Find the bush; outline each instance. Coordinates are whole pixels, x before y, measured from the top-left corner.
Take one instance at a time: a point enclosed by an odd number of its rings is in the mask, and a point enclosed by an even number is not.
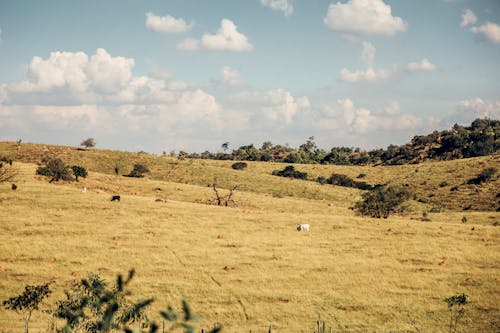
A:
[[[328,183],[329,184],[346,187],[356,188],[364,190],[370,190],[374,188],[374,187],[370,185],[365,182],[358,182],[347,176],[346,175],[333,173],[327,181]]]
[[[242,170],[246,168],[247,167],[247,163],[243,162],[237,162],[233,164],[232,163],[232,168],[236,170]]]
[[[327,184],[328,180],[325,177],[319,176],[316,181],[322,185]]]
[[[307,179],[307,173],[294,170],[294,166],[287,166],[282,170],[276,170],[272,172],[272,175],[278,176],[291,178],[300,179],[304,180]]]
[[[489,167],[482,170],[476,177],[472,178],[467,181],[467,184],[473,184],[478,185],[489,180],[493,178],[493,176],[497,171],[497,169],[493,167]]]
[[[53,158],[45,161],[45,166],[41,166],[36,169],[36,174],[52,178],[48,181],[51,183],[54,181],[65,180],[67,181],[72,180],[68,165],[67,167],[62,160],[58,158]]]
[[[145,173],[149,173],[150,171],[147,167],[141,164],[135,164],[132,171],[127,175],[125,176],[139,178],[145,177],[144,176]]]
[[[390,213],[394,213],[402,203],[410,198],[410,192],[395,186],[384,186],[376,188],[372,191],[362,194],[362,200],[356,203],[354,207],[356,212],[364,216],[369,216],[375,218],[387,218]]]
[[[71,168],[76,179],[76,181],[78,181],[78,177],[82,177],[85,178],[88,176],[88,172],[87,171],[84,167],[75,165],[71,167]]]

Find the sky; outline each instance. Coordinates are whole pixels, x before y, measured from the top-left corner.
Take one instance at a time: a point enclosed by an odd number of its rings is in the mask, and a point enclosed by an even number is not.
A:
[[[249,143],[259,147],[265,141],[296,147],[312,136],[319,147],[349,146],[370,149],[408,142],[413,136],[451,127],[455,123],[467,125],[477,117],[500,119],[500,0],[333,0],[112,0],[102,1],[30,0],[0,0],[0,139],[74,146],[91,136],[100,148],[156,153],[185,150],[189,152],[222,151],[221,144],[228,141],[230,150]]]

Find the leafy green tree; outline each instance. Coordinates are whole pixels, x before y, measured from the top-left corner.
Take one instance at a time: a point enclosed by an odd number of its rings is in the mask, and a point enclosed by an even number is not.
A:
[[[29,321],[33,311],[38,310],[41,302],[50,295],[51,291],[49,287],[50,283],[46,283],[41,285],[26,285],[23,293],[17,296],[9,298],[3,302],[4,307],[7,309],[23,313],[25,320],[25,333],[29,333]]]
[[[364,216],[369,216],[375,218],[387,218],[392,213],[397,211],[398,206],[399,206],[410,197],[409,192],[396,186],[383,186],[377,187],[373,190],[365,193],[362,196],[362,200],[356,203],[354,207],[358,213]]]
[[[84,140],[83,140],[80,145],[85,147],[86,148],[91,148],[96,146],[96,143],[94,139],[92,138],[88,138]]]
[[[50,178],[50,184],[54,181],[65,180],[72,180],[68,165],[67,167],[62,160],[58,158],[51,158],[45,162],[45,166],[41,166],[37,168],[36,173],[40,175],[46,176]]]
[[[71,168],[76,179],[76,181],[78,181],[78,177],[86,178],[88,176],[88,172],[87,171],[84,167],[75,165],[71,167]]]
[[[126,176],[131,177],[141,178],[144,177],[145,172],[146,173],[149,173],[150,171],[147,167],[141,164],[134,164],[133,170]]]

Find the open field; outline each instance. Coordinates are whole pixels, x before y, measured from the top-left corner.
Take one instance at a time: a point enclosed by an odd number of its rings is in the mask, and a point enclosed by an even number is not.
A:
[[[45,305],[53,303],[74,278],[84,277],[87,272],[97,272],[109,280],[133,267],[138,272],[132,287],[137,298],[156,297],[151,317],[169,304],[178,307],[183,296],[202,317],[204,328],[220,322],[226,332],[265,332],[271,324],[275,332],[312,332],[318,315],[338,332],[447,332],[448,314],[444,298],[462,292],[471,296],[471,303],[467,307],[463,332],[494,332],[500,329],[500,305],[500,213],[493,211],[498,205],[496,180],[482,186],[461,185],[487,166],[499,167],[499,156],[416,165],[385,167],[356,167],[297,165],[297,169],[308,172],[310,177],[328,176],[334,171],[354,178],[361,173],[367,174],[363,180],[372,184],[390,182],[405,184],[425,203],[412,201],[408,214],[383,220],[358,217],[348,208],[361,197],[358,190],[270,176],[271,171],[284,168],[285,164],[251,163],[245,171],[232,171],[230,161],[186,160],[142,154],[99,150],[79,151],[74,148],[5,143],[0,143],[0,155],[10,156],[19,170],[16,192],[6,184],[0,184],[0,301],[19,293],[25,285],[55,280],[55,293]],[[90,172],[88,179],[77,182],[48,183],[46,179],[35,175],[36,164],[45,154],[61,157],[69,164],[84,165]],[[241,183],[242,191],[236,192],[236,207],[219,207],[207,204],[214,192],[208,186],[215,178],[222,189]],[[153,171],[147,179],[136,179],[114,176],[113,167],[119,163],[126,174],[134,163],[143,163]],[[20,332],[23,324],[21,317],[2,308],[0,312],[0,332]],[[50,318],[38,312],[32,319],[33,332],[45,332]],[[429,213],[430,223],[416,219],[434,206],[443,210],[438,213]],[[311,223],[311,233],[299,233],[294,228],[299,223]],[[109,202],[113,193],[122,194],[122,202]],[[463,211],[464,205],[472,205],[471,210]],[[450,191],[451,186],[459,186],[459,191]],[[468,223],[460,222],[465,214]],[[82,194],[83,185],[89,190]]]

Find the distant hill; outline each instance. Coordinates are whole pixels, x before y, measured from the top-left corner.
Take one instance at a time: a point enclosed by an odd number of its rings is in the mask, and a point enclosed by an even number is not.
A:
[[[390,145],[385,149],[379,149],[368,151],[363,151],[359,148],[345,147],[332,147],[329,152],[318,148],[315,144],[313,136],[297,149],[281,145],[275,145],[268,141],[263,144],[261,148],[256,147],[252,144],[240,147],[229,153],[211,153],[207,151],[201,154],[180,152],[180,157],[226,160],[266,161],[290,163],[313,163],[343,165],[391,165],[414,164],[429,160],[448,160],[492,155],[500,152],[500,120],[476,119],[468,126],[463,126],[456,124],[449,130],[435,131],[427,135],[417,135],[409,143],[402,145]]]

